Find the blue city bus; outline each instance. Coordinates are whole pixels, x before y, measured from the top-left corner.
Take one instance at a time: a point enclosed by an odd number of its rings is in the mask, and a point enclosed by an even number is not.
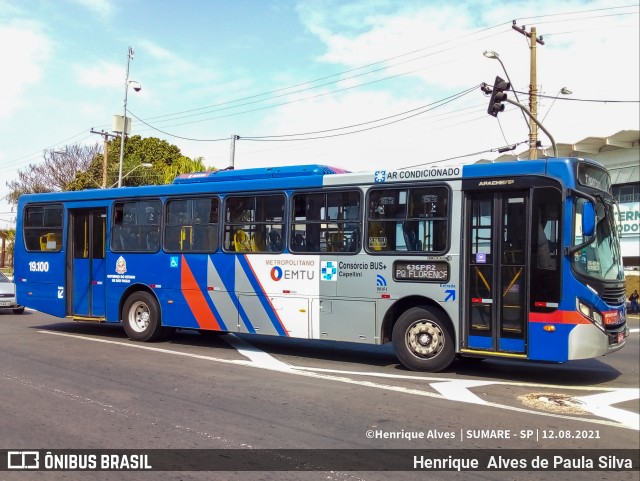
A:
[[[438,371],[446,368],[457,356],[557,362],[598,357],[622,348],[627,336],[625,286],[610,177],[600,164],[585,159],[562,158],[517,162],[379,170],[369,173],[353,173],[319,164],[184,174],[168,185],[23,195],[19,198],[15,252],[15,279],[19,304],[55,316],[80,321],[121,322],[129,338],[139,341],[160,341],[179,329],[381,344],[392,342],[400,363],[412,370]]]

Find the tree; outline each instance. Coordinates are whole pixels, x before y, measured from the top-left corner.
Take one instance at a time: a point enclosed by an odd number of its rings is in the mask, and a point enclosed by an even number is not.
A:
[[[6,199],[14,205],[21,194],[98,188],[102,186],[104,163],[101,144],[90,146],[73,145],[66,146],[63,152],[44,150],[44,162],[40,164],[31,164],[24,170],[18,172],[18,179],[7,182],[10,192]],[[178,174],[214,170],[205,166],[201,157],[194,159],[184,156],[178,147],[155,137],[143,138],[137,135],[125,139],[125,147],[123,159],[123,185],[131,186],[140,185],[154,185],[170,183]],[[107,142],[107,188],[117,183],[119,174],[120,138]],[[151,168],[138,167],[143,163],[153,164]]]
[[[84,172],[101,151],[101,146],[97,143],[93,145],[73,145],[65,146],[63,151],[57,151],[49,149],[43,151],[44,162],[37,164],[31,164],[23,170],[18,170],[18,179],[9,181],[6,184],[9,189],[9,193],[7,197],[8,202],[15,204],[20,195],[26,193],[53,192],[67,190],[79,172]]]
[[[0,229],[0,267],[5,267],[6,262],[8,258],[12,267],[13,264],[13,255],[15,236],[15,229]]]
[[[167,184],[172,182],[179,175],[185,173],[211,171],[215,169],[207,168],[204,164],[204,159],[201,157],[194,159],[184,156],[180,158],[164,168],[163,175],[163,183]]]
[[[122,173],[123,177],[122,185],[130,186],[143,185],[154,185],[170,183],[178,174],[210,170],[204,164],[201,157],[194,160],[183,155],[178,147],[158,138],[153,137],[143,138],[137,135],[126,139],[124,152]],[[103,171],[103,156],[101,155],[93,159],[85,172],[79,172],[73,183],[69,185],[70,190],[79,190],[89,188],[96,188],[101,186]],[[108,155],[107,172],[107,187],[117,184],[119,172],[120,138],[107,142]],[[152,168],[144,168],[136,167],[144,163],[152,163]],[[127,175],[130,171],[132,175]]]

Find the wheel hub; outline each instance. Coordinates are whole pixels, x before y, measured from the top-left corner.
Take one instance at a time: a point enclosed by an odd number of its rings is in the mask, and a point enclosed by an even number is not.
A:
[[[427,346],[429,345],[431,341],[431,337],[427,334],[425,333],[421,333],[418,337],[417,339],[421,346]]]
[[[407,338],[409,347],[417,355],[424,357],[434,357],[442,351],[444,344],[444,335],[438,326],[427,320],[417,321],[409,330]]]
[[[142,332],[148,328],[150,321],[150,315],[148,306],[141,302],[131,307],[130,314],[130,325],[134,330],[138,332]]]

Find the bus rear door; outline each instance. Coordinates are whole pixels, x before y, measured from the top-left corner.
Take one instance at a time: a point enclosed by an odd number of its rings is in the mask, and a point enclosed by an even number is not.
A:
[[[67,299],[67,312],[75,317],[105,318],[105,274],[106,220],[106,209],[100,208],[78,209],[70,210],[70,229],[67,265],[67,293],[72,293]]]

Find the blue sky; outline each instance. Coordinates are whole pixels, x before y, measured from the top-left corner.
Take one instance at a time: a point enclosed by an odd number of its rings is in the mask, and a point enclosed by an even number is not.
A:
[[[498,157],[491,149],[527,140],[528,131],[520,112],[510,107],[496,119],[486,114],[488,99],[475,86],[504,74],[499,62],[482,57],[485,50],[498,51],[521,98],[526,104],[530,66],[529,46],[523,37],[510,27],[514,18],[518,25],[535,26],[546,42],[537,49],[538,88],[541,94],[555,97],[563,86],[572,90],[572,99],[639,100],[639,5],[622,1],[494,1],[300,0],[171,1],[161,0],[58,0],[54,1],[0,0],[0,179],[0,199],[8,193],[5,182],[16,177],[17,171],[42,160],[43,149],[59,149],[68,144],[99,142],[101,137],[89,133],[91,128],[111,130],[113,114],[122,114],[128,45],[135,49],[129,77],[143,85],[139,94],[129,89],[128,109],[149,126],[133,118],[133,134],[164,138],[192,157],[203,157],[206,165],[223,168],[229,164],[230,143],[227,139],[234,133],[242,137],[236,144],[235,168],[262,166],[320,163],[356,170],[406,166],[459,157],[450,164]],[[639,104],[566,101],[541,98],[538,114],[558,142],[571,143],[589,136],[608,136],[620,130],[639,129]],[[264,141],[247,140],[253,136],[276,136],[329,130],[310,136],[323,139]],[[383,122],[372,122],[434,103],[410,118],[360,133],[348,133],[409,117],[400,115]],[[14,215],[7,204],[0,200],[0,227],[10,226]],[[469,93],[447,103],[436,103],[468,89]],[[360,127],[335,130],[360,123]]]

